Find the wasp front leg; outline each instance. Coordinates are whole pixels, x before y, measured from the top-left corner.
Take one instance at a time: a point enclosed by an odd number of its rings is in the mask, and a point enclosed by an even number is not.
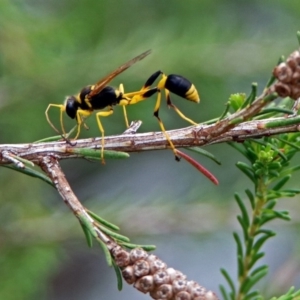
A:
[[[49,115],[48,113],[50,108],[52,107],[56,107],[60,109],[60,121],[61,129],[63,133],[64,137],[66,135],[65,128],[64,130],[63,117],[63,113],[65,110],[65,106],[61,104],[49,104],[45,112],[46,117],[47,121],[52,128],[60,135],[62,135],[61,134],[58,129],[54,126],[49,117]]]
[[[76,134],[74,138],[75,140],[79,137],[81,129],[81,125],[84,124],[85,126],[84,119],[85,118],[89,117],[92,113],[94,111],[86,110],[79,109],[78,111],[77,109],[76,116],[77,126],[77,130]]]

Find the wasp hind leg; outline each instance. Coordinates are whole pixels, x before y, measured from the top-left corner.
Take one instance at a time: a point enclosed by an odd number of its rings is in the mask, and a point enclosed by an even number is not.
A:
[[[101,122],[100,117],[106,117],[111,115],[112,113],[113,115],[113,110],[111,106],[109,111],[101,111],[96,113],[96,117],[98,125],[100,131],[102,136],[101,143],[101,158],[102,164],[105,164],[104,155],[104,147],[105,143],[104,138],[105,134],[104,129]]]
[[[154,115],[157,119],[159,123],[160,128],[168,142],[175,156],[175,160],[178,161],[180,161],[180,156],[179,156],[177,151],[170,137],[166,131],[163,123],[159,116],[159,110],[161,103],[161,92],[159,89],[156,104],[154,110]]]
[[[176,111],[176,112],[180,117],[188,122],[193,125],[197,125],[197,123],[192,120],[184,115],[171,101],[170,97],[170,93],[169,90],[165,89],[165,93],[167,101],[168,108],[169,107],[170,107]]]

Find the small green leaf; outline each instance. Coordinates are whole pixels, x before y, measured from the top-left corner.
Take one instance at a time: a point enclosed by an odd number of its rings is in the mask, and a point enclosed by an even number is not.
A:
[[[13,165],[4,165],[4,164],[0,166],[3,167],[8,168],[13,170],[24,174],[32,177],[40,179],[53,187],[55,187],[55,186],[49,177],[45,175],[46,174],[40,172],[36,170],[25,166],[25,168],[20,169]]]
[[[265,97],[263,98],[263,102],[268,103],[266,102],[270,102],[276,99],[277,97],[278,99],[278,94],[276,93],[272,93],[270,94],[269,94]]]
[[[265,108],[257,115],[263,115],[269,113],[274,113],[278,114],[279,113],[288,114],[292,115],[294,112],[291,110],[279,107],[271,107],[269,108]]]
[[[194,152],[202,155],[212,160],[218,164],[221,165],[221,161],[217,159],[214,155],[206,150],[203,149],[199,147],[188,147],[190,148],[185,148],[187,149]]]
[[[265,207],[267,209],[273,209],[274,207],[277,203],[277,201],[275,200],[271,200],[270,202],[269,200]]]
[[[251,88],[251,92],[247,98],[244,102],[241,108],[244,108],[251,104],[255,99],[257,95],[257,83],[252,83]]]
[[[297,35],[296,33],[298,41],[298,42],[300,46],[300,31],[297,31]]]
[[[290,173],[289,175],[286,176],[279,180],[276,184],[272,189],[275,191],[277,191],[281,189],[289,180],[291,177]]]
[[[39,140],[38,140],[32,143],[41,143],[46,142],[58,141],[63,138],[62,137],[61,135],[60,135],[56,135],[58,136],[53,136],[49,137]]]
[[[105,255],[106,260],[108,265],[109,266],[111,267],[113,263],[113,260],[109,251],[106,245],[101,239],[97,238],[97,240],[99,243]]]
[[[249,216],[248,215],[247,210],[242,200],[238,194],[236,192],[235,195],[234,195],[242,214],[242,218],[244,223],[245,223],[246,227],[248,227],[250,222],[249,220]]]
[[[286,118],[281,118],[277,120],[273,120],[269,121],[268,122],[264,124],[264,128],[270,128],[286,126],[290,125],[299,124],[300,120],[300,116],[296,116],[298,117]]]
[[[230,300],[226,292],[226,290],[224,286],[223,285],[219,285],[219,288],[223,297],[224,300]]]
[[[245,120],[244,119],[243,117],[237,117],[235,118],[234,118],[227,123],[230,125],[236,125],[241,123]]]
[[[245,192],[249,199],[251,206],[252,209],[254,209],[255,205],[255,199],[253,193],[248,189],[246,189]]]
[[[234,94],[231,94],[228,101],[229,105],[233,108],[234,111],[240,110],[242,106],[245,101],[246,97],[247,96],[243,93],[238,93]]]
[[[100,160],[101,160],[101,149],[81,148],[71,147],[73,148],[68,148],[68,153],[77,154],[87,159]],[[104,150],[104,158],[107,159],[107,158],[112,159],[119,159],[128,158],[129,156],[129,154],[125,152],[109,150]]]
[[[265,255],[264,252],[259,252],[255,254],[250,258],[252,258],[251,261],[248,266],[248,269],[251,269],[257,261]]]
[[[123,287],[123,283],[121,271],[120,269],[116,264],[114,260],[112,260],[112,265],[115,271],[117,279],[117,286],[119,291],[121,291]]]
[[[225,269],[221,268],[221,272],[222,274],[225,278],[227,282],[230,287],[233,294],[235,296],[236,293],[234,284],[230,276]]]
[[[237,255],[242,256],[243,256],[243,249],[241,241],[238,234],[235,232],[234,231],[233,235],[237,245]]]
[[[243,300],[253,300],[253,299],[255,300],[264,299],[260,297],[262,296],[260,296],[258,291],[254,291],[250,293],[245,296],[244,296]]]
[[[89,231],[91,235],[95,238],[97,237],[97,233],[92,223],[87,217],[82,214],[78,214],[76,215],[80,222],[82,226],[83,226]]]
[[[273,233],[271,234],[266,235],[268,234],[266,234],[259,238],[255,243],[253,247],[253,251],[257,253],[266,241],[268,239],[276,235],[277,234]]]
[[[141,245],[135,244],[124,242],[120,242],[119,244],[129,249],[141,248],[148,252],[150,251],[154,251],[156,248],[156,246],[154,245]]]
[[[253,249],[252,247],[253,245],[253,239],[252,237],[248,237],[247,242],[247,244],[245,256],[249,256],[251,253]]]
[[[129,242],[130,240],[129,238],[125,236],[112,231],[105,227],[100,225],[98,225],[99,229],[105,233],[106,234],[115,239],[119,241],[125,242]]]
[[[268,273],[268,268],[266,265],[265,268],[256,273],[255,275],[247,278],[241,286],[241,291],[243,294],[247,294],[250,289],[263,277]]]
[[[84,232],[89,249],[90,248],[92,248],[93,242],[93,237],[89,229],[90,228],[87,228],[84,224],[80,222],[82,228]]]
[[[260,266],[255,269],[251,272],[250,277],[254,276],[258,273],[262,271],[260,270],[264,270],[269,268],[268,267],[267,265],[263,265],[261,266]]]
[[[255,234],[255,235],[262,234],[272,235],[276,234],[276,233],[270,230],[266,229],[260,229],[256,231]]]
[[[243,276],[244,272],[244,270],[243,257],[238,255],[237,257],[238,267],[238,276],[239,278]]]
[[[93,212],[89,210],[86,210],[89,215],[95,220],[101,224],[113,230],[118,231],[121,229],[116,225],[113,224],[102,218]]]
[[[247,225],[244,220],[241,216],[237,216],[237,218],[243,230],[244,239],[245,241],[248,240],[249,237],[247,229],[248,229]]]
[[[218,120],[218,121],[222,120],[226,117],[228,112],[230,108],[230,103],[228,102],[227,101],[226,106],[224,112],[222,113]]]
[[[256,183],[256,179],[254,175],[253,176],[253,171],[251,167],[245,163],[241,162],[237,162],[236,165],[253,183]]]

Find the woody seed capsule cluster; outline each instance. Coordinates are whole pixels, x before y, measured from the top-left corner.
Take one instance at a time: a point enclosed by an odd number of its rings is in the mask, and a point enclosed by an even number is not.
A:
[[[111,250],[116,263],[121,269],[124,280],[129,284],[133,284],[135,288],[144,293],[149,293],[153,299],[180,300],[218,300],[217,296],[212,291],[208,291],[197,283],[193,281],[186,280],[186,276],[180,272],[172,268],[168,268],[167,265],[156,256],[148,253],[142,249],[138,248],[131,250],[130,253],[127,252],[119,246],[118,246]]]
[[[273,74],[277,79],[279,81],[274,84],[274,89],[280,97],[289,97],[296,100],[300,97],[300,52],[297,50],[292,53],[287,59],[286,62],[283,62],[276,66],[273,71]]]

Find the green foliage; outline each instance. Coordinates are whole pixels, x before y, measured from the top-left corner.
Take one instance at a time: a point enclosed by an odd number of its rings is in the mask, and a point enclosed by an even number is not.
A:
[[[89,215],[93,220],[91,223],[91,219],[86,216],[81,215],[77,215],[86,238],[88,246],[92,248],[93,242],[94,237],[100,245],[105,255],[106,261],[109,267],[113,266],[116,274],[118,284],[118,289],[121,290],[122,288],[122,279],[121,272],[119,268],[115,263],[113,258],[107,246],[98,236],[96,231],[100,231],[105,234],[121,246],[130,249],[141,248],[147,251],[151,251],[155,250],[155,246],[151,245],[141,245],[130,243],[130,239],[127,237],[114,232],[119,230],[119,227],[109,222],[98,215],[91,211],[88,211]]]
[[[241,213],[236,217],[242,229],[242,235],[235,232],[234,237],[236,243],[238,272],[237,275],[238,282],[236,287],[234,281],[225,269],[221,270],[231,290],[226,291],[225,287],[221,285],[220,289],[224,299],[238,300],[263,299],[259,291],[254,289],[256,285],[268,272],[268,265],[259,265],[259,261],[265,254],[262,249],[264,245],[270,238],[275,236],[276,233],[265,227],[269,222],[278,219],[289,221],[290,217],[288,211],[284,211],[276,210],[276,204],[280,198],[293,197],[300,193],[300,189],[284,188],[291,178],[293,173],[299,169],[299,166],[293,166],[291,161],[299,151],[299,145],[300,133],[292,133],[288,134],[282,134],[276,137],[265,137],[259,140],[246,140],[241,144],[229,143],[246,158],[247,162],[238,162],[236,165],[242,173],[248,177],[253,187],[253,192],[249,189],[245,190],[246,199],[235,193],[235,198]],[[230,105],[234,111],[238,110],[237,104],[243,107],[243,101],[233,102],[232,99],[237,99],[237,96],[233,96],[230,101]],[[274,115],[282,113],[282,110],[269,110]],[[277,299],[291,299],[291,293]]]
[[[265,76],[278,53],[291,50],[295,43],[290,34],[299,24],[299,0],[275,2],[271,1],[190,1],[174,0],[171,5],[166,1],[72,1],[18,1],[2,0],[0,4],[0,88],[1,101],[0,136],[2,143],[29,142],[53,134],[45,119],[44,112],[49,103],[62,103],[65,95],[77,92],[83,85],[92,83],[121,63],[148,48],[153,49],[153,56],[114,81],[115,87],[122,81],[129,90],[141,87],[146,75],[161,68],[166,72],[177,72],[188,76],[201,91],[201,106],[183,104],[180,99],[175,99],[187,115],[199,122],[222,111],[225,93]],[[37,211],[47,220],[53,209],[61,211],[61,204],[57,196],[42,182],[38,184],[30,178],[5,170],[1,170],[1,212],[1,246],[0,257],[6,257],[5,264],[14,261],[15,265],[6,269],[2,263],[1,292],[5,291],[5,283],[11,286],[10,295],[15,299],[26,299],[25,294],[13,294],[22,291],[25,277],[28,285],[31,277],[31,289],[39,289],[47,278],[46,267],[51,272],[51,260],[41,268],[38,259],[27,266],[32,273],[42,271],[38,276],[15,276],[20,266],[24,266],[23,271],[27,270],[15,250],[9,258],[5,254],[5,244],[14,249],[18,248],[11,240],[11,222],[25,222],[33,217],[31,213]],[[79,195],[92,195],[98,199],[114,199],[109,207],[117,207],[116,219],[123,218],[123,208],[127,200],[139,201],[131,193],[124,195],[122,187],[128,164],[110,164],[109,171],[99,168],[95,173],[95,168],[71,161],[66,169],[71,173],[70,180]],[[152,114],[154,101],[131,107],[129,112],[132,119],[143,119],[142,131],[158,130]],[[208,194],[204,183],[198,181],[192,172],[185,172],[172,181],[172,190],[187,185],[189,190],[185,195],[186,200],[196,197],[188,184],[197,185],[202,196]],[[64,238],[59,230],[43,231],[43,236],[62,248],[62,240],[80,238],[70,229]],[[105,120],[107,133],[121,133],[124,129],[124,122],[116,110],[114,116]],[[282,187],[287,184],[292,172],[300,167],[291,165],[274,184],[272,198],[278,190],[283,195]],[[148,197],[156,201],[170,181],[166,178],[167,183],[162,179],[155,189],[147,187]],[[143,172],[143,181],[147,182],[157,170],[157,164],[153,162],[153,156],[149,156],[150,161],[146,162],[147,172]],[[166,117],[168,129],[180,127],[180,120],[162,109],[162,117]],[[115,176],[109,177],[109,173],[120,175],[117,188],[117,196],[107,182],[114,182]],[[131,160],[129,165],[132,170],[144,170],[140,160]],[[171,158],[169,163],[164,161],[165,168],[172,173],[178,170]],[[99,135],[97,127],[92,119],[88,137]],[[255,193],[250,187],[246,192],[251,205],[255,206]],[[233,168],[229,168],[222,172],[226,177],[235,179]],[[141,175],[133,172],[130,176],[132,182],[140,182]],[[222,187],[222,196],[228,194],[233,185],[228,184]],[[40,227],[30,228],[30,236],[39,236]],[[206,197],[216,200],[219,196],[216,188]],[[175,203],[165,192],[163,198],[164,203]],[[276,203],[276,198],[267,202],[271,210]],[[18,230],[13,232],[13,236],[28,236]],[[65,212],[64,225],[70,220],[69,212]],[[226,160],[232,163],[237,158],[227,155]],[[215,150],[224,153],[225,149],[221,146]],[[64,268],[64,260],[60,258],[60,267]],[[8,295],[1,294],[0,298],[9,299]],[[239,151],[249,154],[242,146]],[[221,203],[228,199],[223,196]],[[102,183],[96,185],[93,180]],[[75,123],[69,122],[70,128]],[[294,192],[287,190],[287,195]],[[35,249],[36,243],[30,246]]]

